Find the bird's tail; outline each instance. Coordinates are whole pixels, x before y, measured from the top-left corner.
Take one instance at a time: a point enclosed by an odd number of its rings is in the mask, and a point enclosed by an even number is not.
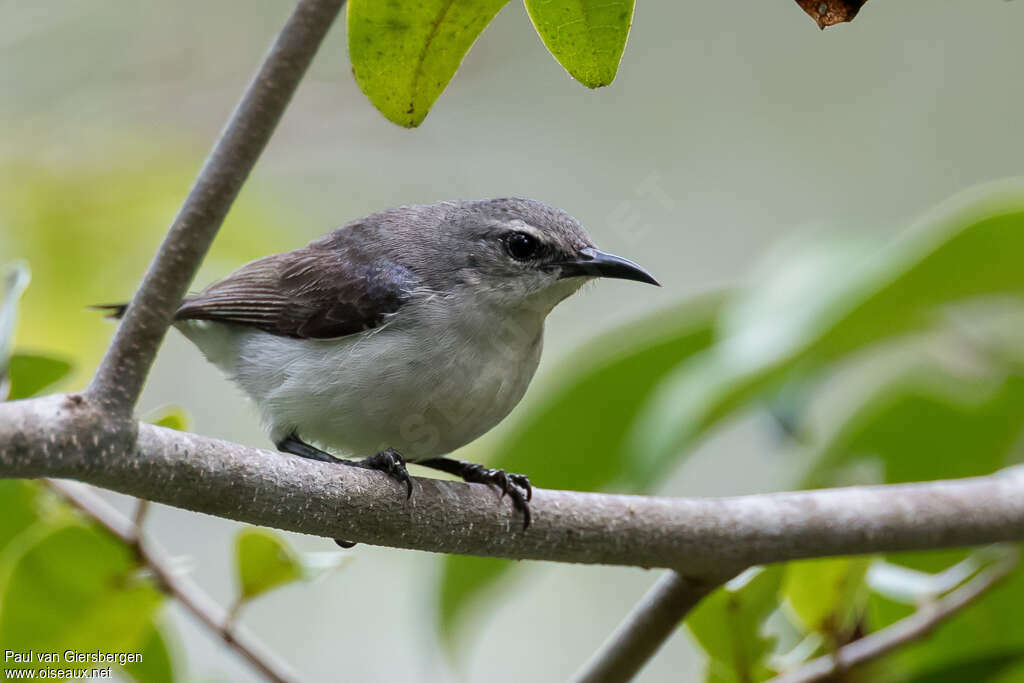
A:
[[[98,310],[106,312],[105,317],[109,319],[119,319],[123,317],[128,305],[127,303],[119,303],[117,304],[100,304],[92,305],[88,307],[91,310]]]

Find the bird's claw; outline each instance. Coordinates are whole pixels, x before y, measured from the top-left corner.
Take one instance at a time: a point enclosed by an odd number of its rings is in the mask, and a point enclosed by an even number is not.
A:
[[[396,481],[406,484],[407,489],[407,499],[411,497],[413,490],[413,482],[406,468],[406,461],[395,449],[389,448],[360,462],[361,466],[383,472]]]
[[[526,491],[526,500],[528,501],[532,500],[532,487],[528,477],[526,475],[513,473],[515,474],[509,474],[508,476],[512,483]]]
[[[522,474],[508,473],[501,469],[487,468],[480,465],[472,464],[463,471],[462,477],[466,482],[483,484],[494,486],[501,491],[502,498],[507,495],[511,498],[514,508],[523,514],[523,530],[527,529],[532,521],[532,516],[528,503],[532,498],[532,487],[527,476]]]

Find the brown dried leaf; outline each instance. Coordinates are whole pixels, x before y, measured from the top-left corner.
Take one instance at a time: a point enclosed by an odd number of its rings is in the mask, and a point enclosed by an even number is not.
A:
[[[814,19],[821,29],[839,23],[852,21],[867,0],[797,0],[797,4],[810,16]]]

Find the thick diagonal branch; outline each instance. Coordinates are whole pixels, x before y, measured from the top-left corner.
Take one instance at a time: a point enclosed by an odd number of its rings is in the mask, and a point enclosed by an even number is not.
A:
[[[89,395],[121,414],[128,414],[136,402],[161,342],[178,307],[228,211],[271,136],[334,19],[344,4],[344,0],[300,0],[216,143],[133,298],[112,342],[88,389]]]
[[[677,631],[684,617],[704,597],[728,577],[724,575],[715,580],[691,579],[673,571],[660,578],[609,638],[573,679],[577,683],[618,683],[631,680],[656,653],[668,638]]]
[[[402,487],[380,473],[316,462],[144,424],[138,426],[135,442],[123,430],[107,429],[104,414],[80,396],[57,396],[0,405],[0,477],[56,477],[76,479],[153,501],[259,525],[365,543],[438,552],[553,561],[670,568],[698,578],[713,577],[748,566],[800,558],[962,546],[1024,539],[1024,468],[1012,468],[992,476],[904,485],[848,488],[711,499],[664,498],[536,490],[533,501],[534,523],[524,532],[519,517],[496,492],[484,486],[418,478],[410,500]]]

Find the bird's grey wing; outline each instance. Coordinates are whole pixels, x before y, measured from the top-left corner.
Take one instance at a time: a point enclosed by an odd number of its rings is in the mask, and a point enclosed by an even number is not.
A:
[[[211,320],[253,327],[280,336],[298,338],[334,338],[378,327],[402,306],[413,283],[412,275],[403,267],[387,261],[374,261],[350,250],[325,249],[311,245],[302,249],[270,256],[251,262],[198,294],[187,298],[176,314],[176,320]]]

